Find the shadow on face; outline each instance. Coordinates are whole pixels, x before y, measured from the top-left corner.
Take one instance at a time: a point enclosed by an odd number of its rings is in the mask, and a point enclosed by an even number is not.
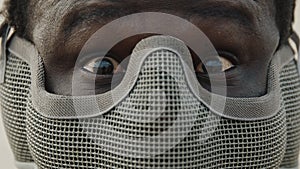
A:
[[[276,51],[279,41],[279,33],[275,23],[275,13],[273,1],[265,0],[258,1],[248,0],[212,0],[208,1],[200,0],[165,0],[161,1],[141,0],[112,1],[110,0],[88,0],[80,1],[73,0],[69,1],[47,2],[32,3],[32,20],[30,21],[33,26],[33,40],[41,54],[44,60],[46,75],[47,90],[53,93],[65,95],[72,95],[72,79],[75,63],[80,51],[89,37],[104,25],[120,17],[139,12],[160,12],[175,15],[185,19],[197,26],[210,40],[219,54],[220,67],[219,71],[225,72],[228,88],[227,95],[233,97],[251,97],[264,95],[266,91],[268,66],[272,57]],[[98,74],[110,75],[114,73],[122,59],[130,54],[135,45],[142,39],[150,35],[138,35],[123,40],[117,44],[105,55],[98,57],[101,58],[105,57],[105,62],[97,60],[94,56],[83,68],[91,73]],[[210,84],[205,73],[207,68],[203,62],[194,60],[195,71],[199,73],[198,80],[206,89],[210,90]],[[80,95],[86,95],[93,94],[94,89],[91,88],[93,81],[89,79],[82,74],[83,80],[82,84],[84,89]],[[101,83],[106,85],[100,86],[96,84],[96,93],[102,93],[108,91],[110,86],[110,81],[107,77]],[[191,49],[191,52],[195,58],[195,54]]]

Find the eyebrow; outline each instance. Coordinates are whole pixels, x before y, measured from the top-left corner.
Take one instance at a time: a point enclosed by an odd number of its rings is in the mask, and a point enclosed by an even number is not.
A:
[[[205,18],[217,18],[226,19],[238,23],[244,27],[250,28],[252,25],[252,18],[249,17],[242,12],[238,10],[222,6],[217,6],[219,7],[214,7],[202,9],[201,8],[195,9],[192,11],[191,11],[194,15]]]
[[[67,34],[71,33],[75,28],[80,26],[84,23],[93,21],[97,21],[99,23],[103,22],[103,20],[107,19],[111,19],[123,16],[125,11],[124,10],[121,6],[113,5],[114,4],[105,5],[97,3],[98,4],[90,4],[86,6],[74,7],[76,8],[71,9],[68,13],[63,16],[62,21],[63,19],[61,26],[63,31]],[[110,0],[108,1],[112,1],[114,0]]]
[[[235,22],[247,29],[249,29],[253,26],[255,17],[252,11],[254,10],[256,11],[258,7],[256,2],[252,0],[217,0],[213,2],[211,1],[209,2],[207,1],[198,5],[194,6],[191,10],[191,14],[204,18],[215,18],[226,19],[229,21]]]
[[[137,9],[130,9],[122,7],[122,2],[120,5],[121,0],[105,0],[100,3],[89,3],[87,6],[84,2],[72,9],[63,17],[63,24],[62,22],[63,31],[67,34],[71,33],[73,30],[87,22],[96,21],[105,25],[104,20],[113,19],[137,12],[143,12],[141,11],[133,11]],[[249,7],[243,6],[239,8],[233,5],[230,0],[218,0],[214,2],[210,1],[204,3],[197,0],[199,3],[199,5],[193,5],[188,12],[194,16],[198,16],[202,18],[213,18],[226,19],[233,22],[237,23],[245,29],[250,30],[253,25],[254,16],[251,13]],[[245,0],[235,0],[235,2],[241,3],[245,3]]]

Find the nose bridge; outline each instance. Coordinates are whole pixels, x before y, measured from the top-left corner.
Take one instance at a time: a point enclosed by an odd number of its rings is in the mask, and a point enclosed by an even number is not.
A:
[[[148,117],[148,119],[143,119],[148,122],[150,121],[154,122],[155,121],[159,123],[170,123],[171,121],[176,119],[177,111],[181,111],[182,104],[183,100],[183,96],[189,92],[185,83],[185,79],[182,65],[179,56],[175,53],[167,49],[158,49],[149,54],[145,60],[142,67],[135,89],[136,91],[140,91],[144,94],[137,106],[141,113],[142,112],[145,111],[140,108],[141,105],[146,111],[146,115],[143,117]]]
[[[187,66],[191,68],[193,67],[193,63],[191,54],[186,44],[182,41],[176,38],[169,36],[153,36],[142,40],[137,44],[132,53],[140,53],[145,50],[150,50],[155,52],[153,53],[152,51],[150,55],[158,55],[156,58],[156,63],[161,65],[165,65],[166,61],[172,61],[171,57],[172,58],[175,59],[176,57],[179,61],[183,61],[186,65]],[[171,60],[163,60],[169,58]],[[169,66],[171,65],[167,65],[165,66]]]
[[[183,82],[184,80],[184,68],[179,55],[174,52],[169,50],[170,49],[165,49],[161,48],[163,49],[158,49],[154,51],[149,55],[147,57],[143,65],[142,69],[142,73],[147,73],[145,74],[153,76],[155,77],[150,77],[157,80],[161,83],[165,82],[176,83]]]

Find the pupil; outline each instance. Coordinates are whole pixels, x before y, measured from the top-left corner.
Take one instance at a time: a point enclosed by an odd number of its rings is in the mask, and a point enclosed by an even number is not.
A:
[[[99,61],[95,63],[94,69],[95,68],[96,70],[94,71],[98,73],[96,74],[105,75],[113,75],[114,71],[114,66],[112,62],[107,59],[103,59]]]

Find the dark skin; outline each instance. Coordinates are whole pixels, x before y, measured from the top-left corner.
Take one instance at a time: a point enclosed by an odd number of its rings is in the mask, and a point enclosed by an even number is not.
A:
[[[231,61],[233,68],[225,71],[228,86],[227,95],[233,97],[252,97],[266,95],[267,78],[268,66],[272,57],[277,50],[280,38],[278,29],[275,23],[275,6],[271,0],[261,0],[257,1],[249,0],[175,0],[159,0],[155,1],[151,0],[124,0],[120,1],[116,0],[64,0],[52,2],[45,1],[31,0],[31,6],[28,26],[32,31],[32,39],[44,60],[46,75],[47,90],[50,92],[63,95],[72,95],[72,78],[74,69],[74,65],[80,50],[91,35],[107,23],[113,20],[126,15],[139,12],[160,12],[167,13],[178,16],[187,20],[194,24],[202,30],[211,41],[218,52],[225,53],[227,59]],[[113,47],[110,52],[114,53],[115,60],[122,60],[122,57],[130,55],[131,51],[140,40],[151,35],[138,35],[125,40]],[[91,77],[83,72],[80,76],[82,76],[82,91],[78,95],[86,95],[93,94],[92,83]],[[205,88],[209,89],[209,82],[203,81],[199,77],[200,82]],[[96,89],[96,93],[104,93],[103,89]]]

